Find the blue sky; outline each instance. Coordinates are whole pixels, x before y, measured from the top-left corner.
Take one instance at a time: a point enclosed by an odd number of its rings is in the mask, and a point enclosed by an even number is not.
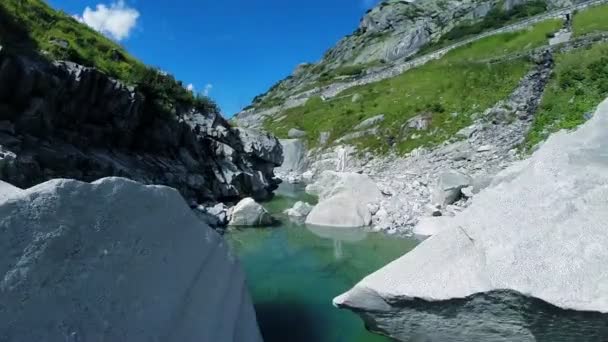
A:
[[[267,90],[272,84],[290,74],[298,63],[318,60],[327,49],[335,44],[339,39],[355,30],[360,19],[366,10],[375,4],[376,0],[236,0],[226,1],[192,0],[155,1],[144,0],[48,0],[52,6],[79,17],[83,21],[118,41],[132,54],[150,65],[157,66],[173,74],[185,84],[192,84],[197,92],[207,92],[221,107],[225,115],[229,116],[248,104],[254,96]]]

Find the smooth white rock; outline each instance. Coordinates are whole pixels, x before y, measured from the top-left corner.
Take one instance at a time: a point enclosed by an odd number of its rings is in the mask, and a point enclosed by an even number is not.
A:
[[[507,289],[540,299],[563,308],[608,313],[608,229],[608,151],[608,100],[598,108],[594,117],[573,133],[562,131],[551,136],[531,157],[501,172],[494,180],[493,185],[478,194],[471,206],[448,221],[445,229],[422,243],[414,250],[364,279],[350,291],[335,298],[335,305],[348,305],[361,308],[367,297],[360,294],[371,291],[388,301],[397,298],[420,298],[432,301],[462,298],[478,293]]]
[[[359,227],[371,225],[371,214],[367,204],[378,202],[383,198],[382,194],[376,185],[367,175],[355,173],[324,171],[316,182],[307,186],[306,191],[319,197],[320,201],[313,209],[306,219],[306,223],[315,225],[341,227]]]
[[[301,201],[299,201],[295,203],[293,207],[284,211],[285,214],[292,217],[306,217],[311,211],[313,207],[309,204]]]
[[[4,182],[0,180],[0,202],[11,197],[13,197],[19,195],[23,192],[23,190],[8,183]]]
[[[349,192],[343,192],[318,203],[306,218],[306,223],[313,225],[333,227],[362,227],[370,225],[372,216],[365,203],[357,199],[356,194]]]
[[[147,186],[122,178],[107,178],[91,183],[69,180],[52,180],[21,192],[2,185],[0,191],[11,190],[13,195],[0,200],[0,323],[0,336],[7,341],[231,341],[262,341],[243,273],[224,240],[196,217],[176,190],[162,186]]]
[[[477,150],[477,152],[485,152],[492,151],[494,148],[494,146],[490,145],[481,145]]]
[[[460,172],[451,170],[439,174],[438,183],[433,195],[433,202],[445,206],[454,203],[461,195],[461,189],[468,187],[472,183],[472,179],[468,176]]]
[[[429,236],[434,235],[444,230],[448,227],[448,223],[451,217],[441,216],[435,217],[421,217],[415,227],[414,227],[412,232],[417,235],[425,236]]]
[[[245,198],[238,203],[232,210],[229,225],[234,226],[252,227],[269,225],[274,223],[274,219],[261,204],[257,203],[253,198]]]

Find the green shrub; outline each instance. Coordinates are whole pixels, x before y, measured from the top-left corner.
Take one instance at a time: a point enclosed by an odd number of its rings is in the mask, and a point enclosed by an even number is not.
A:
[[[348,66],[343,66],[338,68],[333,71],[333,75],[334,74],[338,76],[356,76],[362,74],[365,70],[365,66],[363,65],[352,65]]]
[[[545,1],[532,1],[526,3],[514,6],[510,11],[504,11],[501,7],[501,3],[492,9],[484,18],[479,21],[471,23],[463,23],[456,26],[451,30],[442,36],[437,42],[429,44],[422,49],[420,53],[426,53],[439,48],[453,43],[482,33],[490,30],[497,29],[517,21],[545,12],[547,9],[547,5]]]
[[[575,36],[579,36],[592,33],[608,31],[608,4],[595,6],[576,13],[573,18],[573,31]]]
[[[545,139],[552,133],[561,129],[569,129],[577,127],[585,121],[585,114],[590,112],[604,99],[608,96],[608,44],[604,43],[588,49],[579,49],[556,55],[555,60],[556,64],[554,74],[545,91],[542,102],[531,128],[522,147],[525,150],[529,150],[534,146]]]
[[[311,147],[316,146],[319,132],[330,131],[333,140],[353,131],[353,127],[365,119],[382,113],[386,117],[380,127],[383,133],[377,136],[394,137],[390,139],[374,137],[364,137],[353,142],[360,147],[386,153],[391,147],[400,152],[407,152],[418,146],[437,144],[452,136],[460,129],[470,123],[470,116],[473,112],[485,109],[507,96],[515,87],[528,69],[528,65],[523,59],[491,65],[459,61],[452,63],[445,61],[432,62],[393,78],[374,83],[348,89],[334,98],[324,101],[319,97],[310,98],[305,105],[283,111],[285,118],[279,121],[270,119],[265,122],[265,128],[281,137],[285,137],[290,128],[297,127],[308,132],[307,138]],[[432,115],[430,130],[420,132],[421,138],[414,140],[403,140],[401,128],[407,120],[423,112]],[[359,94],[360,100],[353,103],[351,99],[354,94]]]
[[[476,41],[465,46],[451,51],[446,55],[447,59],[454,60],[477,60],[498,57],[539,47],[548,44],[547,34],[555,32],[563,25],[563,21],[559,19],[550,19],[536,24],[529,28],[518,31],[499,34],[487,37]]]

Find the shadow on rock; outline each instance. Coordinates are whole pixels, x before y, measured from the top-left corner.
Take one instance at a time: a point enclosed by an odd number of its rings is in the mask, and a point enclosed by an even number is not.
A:
[[[358,311],[371,330],[384,333],[393,332],[393,337],[406,341],[415,338],[424,338],[424,341],[526,341],[549,342],[581,342],[608,341],[608,314],[562,309],[539,299],[526,296],[513,291],[500,290],[472,295],[466,298],[432,302],[420,299],[408,300],[396,300],[390,303],[393,309],[388,311],[376,312]]]
[[[303,342],[320,341],[322,338],[322,327],[315,326],[315,313],[313,312],[303,304],[290,302],[276,303],[267,302],[265,303],[259,303],[255,305],[258,323],[265,342],[283,342],[287,341],[294,342]]]

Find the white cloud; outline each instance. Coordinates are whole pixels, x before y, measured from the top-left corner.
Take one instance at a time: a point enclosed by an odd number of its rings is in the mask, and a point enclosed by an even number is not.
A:
[[[213,85],[211,84],[206,84],[204,88],[202,93],[203,93],[204,96],[209,96],[210,91],[213,89]]]
[[[74,16],[77,20],[86,24],[92,28],[119,41],[128,38],[131,31],[136,25],[140,14],[136,9],[128,7],[123,0],[119,0],[112,3],[108,6],[104,4],[98,4],[94,10],[89,7],[85,8],[82,16],[78,15]]]
[[[195,88],[193,84],[191,83],[187,85],[186,89],[191,92],[194,92],[195,90]]]

